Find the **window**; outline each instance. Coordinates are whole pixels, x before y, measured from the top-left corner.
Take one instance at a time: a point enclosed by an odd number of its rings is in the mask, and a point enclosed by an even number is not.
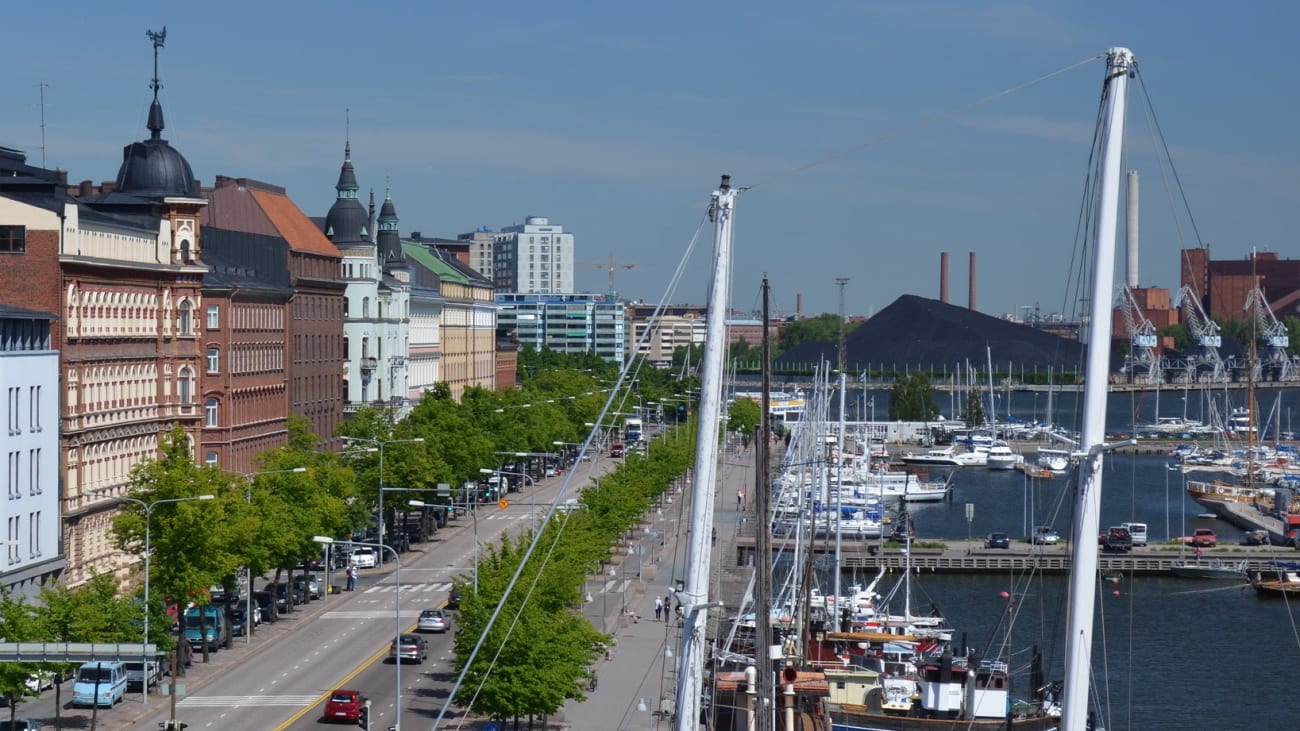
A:
[[[368,297],[364,297],[362,305],[362,317],[367,319],[370,315],[370,301]]]
[[[215,397],[209,397],[205,403],[205,426],[212,427],[218,426],[219,408],[219,400]]]
[[[193,376],[192,371],[187,367],[183,367],[177,382],[177,391],[180,404],[193,404]]]
[[[219,349],[216,347],[209,347],[207,350],[207,372],[211,374],[219,373]]]
[[[178,310],[177,330],[180,335],[190,335],[192,332],[192,327],[191,318],[193,306],[188,300],[182,300],[179,305]]]
[[[25,253],[25,226],[4,225],[0,227],[0,253]]]
[[[29,495],[34,496],[42,493],[40,481],[40,469],[41,449],[38,448],[30,450],[29,481]]]
[[[210,330],[219,329],[219,305],[211,304],[206,307],[207,323],[206,327]]]
[[[41,395],[41,386],[31,386],[29,397],[29,431],[37,432],[42,431],[39,406]]]
[[[180,243],[180,258],[182,263],[187,264],[193,263],[191,252],[191,242],[187,239],[183,239]]]
[[[205,464],[209,465],[214,466],[218,465],[218,453],[214,451],[210,451],[205,454]]]

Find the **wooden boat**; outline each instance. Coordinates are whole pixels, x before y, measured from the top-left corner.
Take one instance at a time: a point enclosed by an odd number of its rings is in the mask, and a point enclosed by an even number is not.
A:
[[[1273,564],[1277,571],[1256,572],[1250,579],[1250,583],[1261,597],[1275,597],[1300,598],[1300,564],[1289,562],[1275,562]]]
[[[1188,578],[1215,580],[1244,581],[1248,580],[1246,561],[1226,562],[1219,559],[1209,560],[1179,560],[1172,565],[1170,571],[1176,576]]]

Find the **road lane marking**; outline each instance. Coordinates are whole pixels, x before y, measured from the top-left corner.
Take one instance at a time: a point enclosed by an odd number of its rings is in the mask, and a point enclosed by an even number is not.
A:
[[[253,696],[188,696],[177,701],[177,707],[232,707],[255,706],[290,706],[297,707],[312,703],[317,699],[317,695],[255,695]]]

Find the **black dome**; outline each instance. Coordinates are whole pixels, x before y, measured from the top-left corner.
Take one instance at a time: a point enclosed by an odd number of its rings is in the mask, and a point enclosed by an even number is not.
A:
[[[132,143],[124,147],[124,159],[117,176],[116,189],[120,192],[147,198],[186,197],[198,197],[194,177],[191,167],[182,154],[160,137],[163,126],[163,117],[160,103],[155,99],[152,103],[149,114],[150,139]]]
[[[350,143],[345,146],[345,158],[336,187],[338,197],[326,215],[324,233],[336,246],[363,243],[370,244],[369,221],[369,214],[357,198],[358,187],[350,155]]]

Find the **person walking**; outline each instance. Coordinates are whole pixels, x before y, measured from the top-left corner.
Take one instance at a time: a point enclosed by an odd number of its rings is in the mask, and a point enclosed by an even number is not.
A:
[[[350,592],[355,590],[357,575],[357,570],[355,566],[349,566],[347,569],[347,575],[346,590]]]
[[[655,618],[658,622],[662,617],[664,607],[662,599],[656,596],[655,603]]]
[[[743,489],[737,491],[737,509],[743,509],[744,503],[744,493]]]
[[[663,620],[666,624],[668,622],[669,614],[668,608],[670,601],[670,596],[665,596],[663,600],[662,611],[663,609]]]

